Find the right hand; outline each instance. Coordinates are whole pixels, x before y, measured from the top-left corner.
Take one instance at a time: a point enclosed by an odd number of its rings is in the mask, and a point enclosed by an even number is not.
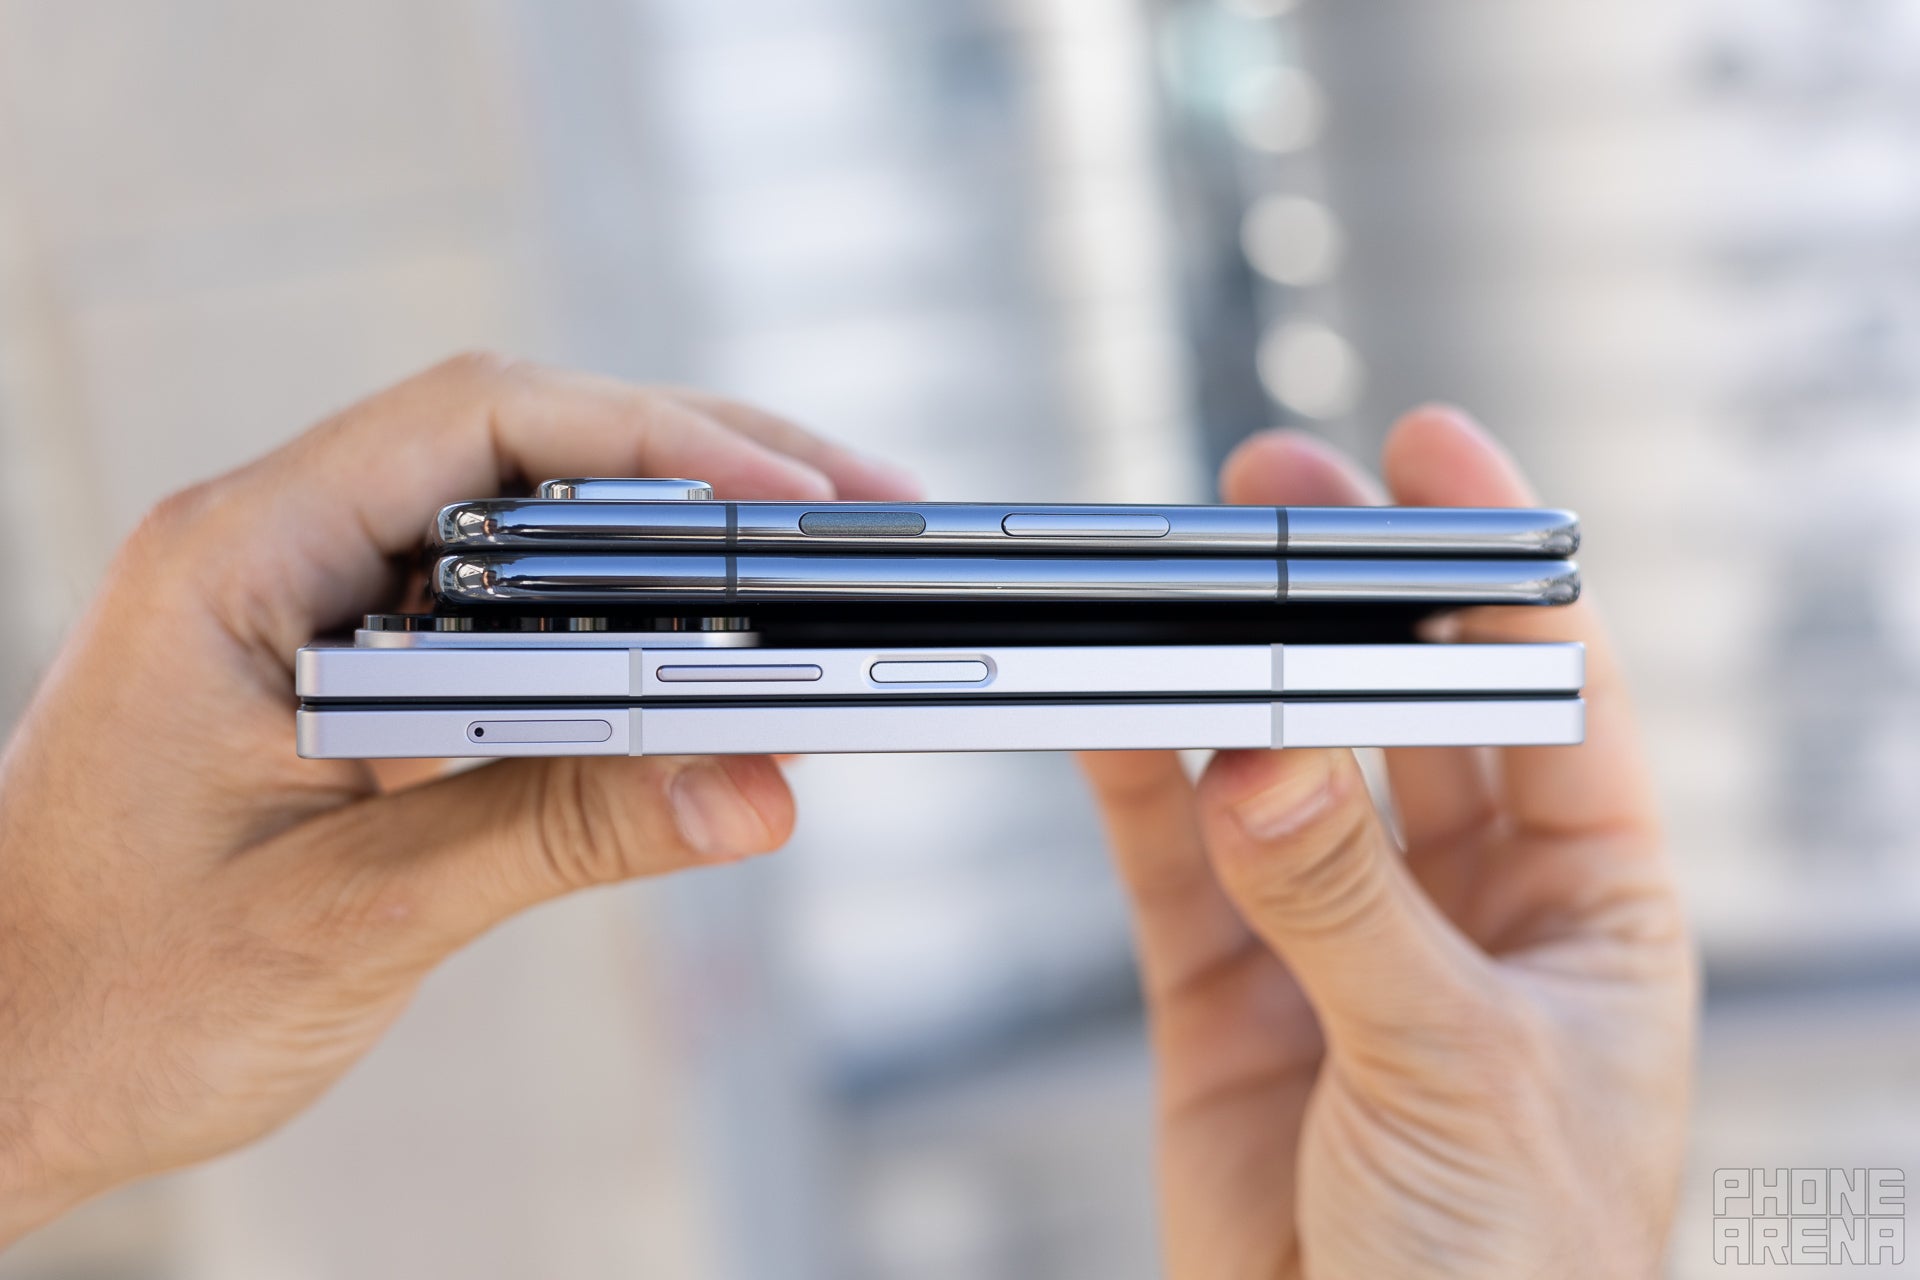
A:
[[[1221,752],[1195,786],[1169,752],[1085,756],[1133,905],[1157,1071],[1164,1237],[1173,1277],[1646,1277],[1657,1272],[1682,1163],[1696,997],[1695,965],[1626,693],[1590,600],[1566,608],[1480,609],[1458,615],[1462,640],[1586,642],[1588,731],[1581,747],[1395,750],[1386,757],[1404,845],[1373,806],[1351,751]],[[1385,472],[1393,497],[1409,505],[1530,506],[1532,495],[1505,453],[1460,414],[1430,409],[1405,419],[1386,443]],[[1379,488],[1347,460],[1301,436],[1258,436],[1228,461],[1221,488],[1233,501],[1310,506],[1374,501]]]

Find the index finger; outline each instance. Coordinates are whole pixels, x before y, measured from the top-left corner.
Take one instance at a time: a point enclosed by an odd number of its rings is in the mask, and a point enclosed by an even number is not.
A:
[[[1347,456],[1305,434],[1285,430],[1252,437],[1235,451],[1223,469],[1222,492],[1229,501],[1282,505],[1383,505],[1389,496]],[[1483,752],[1477,748],[1391,748],[1385,754],[1398,826],[1409,849],[1446,844],[1462,833],[1475,829],[1493,812],[1495,802]]]
[[[1170,751],[1084,752],[1078,757],[1095,794],[1117,868],[1127,888],[1133,912],[1145,994],[1151,1000],[1173,995],[1240,952],[1252,936],[1215,878],[1202,841],[1193,788],[1177,754]]]
[[[1554,833],[1589,832],[1654,822],[1654,792],[1620,668],[1590,595],[1570,606],[1472,609],[1455,616],[1459,640],[1481,643],[1571,641],[1585,645],[1586,736],[1578,747],[1514,747],[1499,752],[1502,797],[1506,811],[1524,828]],[[1405,419],[1385,443],[1384,471],[1396,498],[1414,505],[1526,506],[1536,499],[1513,460],[1465,415],[1447,409],[1429,409]]]
[[[821,470],[729,429],[708,413],[672,396],[652,393],[609,379],[566,373],[485,356],[458,357],[363,402],[211,488],[203,512],[211,534],[220,539],[216,593],[244,604],[244,632],[284,661],[316,633],[344,622],[376,602],[393,581],[394,559],[418,547],[432,514],[446,503],[494,495],[509,483],[567,474],[680,475],[707,480],[721,496],[805,500],[832,499],[835,482]]]

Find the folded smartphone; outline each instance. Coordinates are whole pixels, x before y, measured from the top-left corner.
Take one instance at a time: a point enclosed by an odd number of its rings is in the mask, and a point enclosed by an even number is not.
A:
[[[1354,603],[1449,605],[1549,605],[1571,603],[1579,594],[1578,567],[1573,561],[1549,559],[1433,559],[1170,557],[1053,557],[635,554],[598,552],[477,552],[441,556],[434,565],[431,586],[440,603],[455,606],[516,605],[534,607],[682,602],[708,606],[796,601],[948,601],[980,604],[1045,602]]]
[[[1153,506],[1031,504],[715,502],[692,496],[712,492],[697,481],[578,480],[546,482],[542,497],[464,502],[445,507],[434,522],[433,541],[446,550],[768,551],[814,553],[1126,554],[1215,556],[1568,557],[1578,549],[1580,533],[1576,516],[1557,510],[1355,507],[1341,508],[1161,505]],[[635,500],[648,493],[673,496],[668,500]]]
[[[426,702],[766,700],[899,700],[1195,696],[1553,696],[1578,694],[1584,681],[1584,653],[1580,644],[1463,644],[983,645],[967,647],[713,647],[611,633],[589,633],[572,645],[537,639],[509,648],[461,634],[411,634],[396,646],[377,633],[369,640],[308,646],[296,656],[296,693],[306,703]]]
[[[610,754],[689,754],[1433,745],[1554,745],[1581,740],[1584,652],[1578,644],[985,645],[967,648],[760,647],[745,633],[476,632],[366,628],[351,643],[308,646],[296,659],[298,745],[303,756],[356,758]]]
[[[1561,605],[1578,597],[1578,523],[1569,512],[1435,509],[717,502],[700,481],[586,478],[545,482],[534,498],[455,503],[435,521],[434,615],[370,617],[349,643],[315,643],[296,657],[300,754],[345,758],[556,755],[1567,744],[1583,736],[1583,649],[1573,644],[1446,645],[1411,642],[1417,617],[1457,605]]]

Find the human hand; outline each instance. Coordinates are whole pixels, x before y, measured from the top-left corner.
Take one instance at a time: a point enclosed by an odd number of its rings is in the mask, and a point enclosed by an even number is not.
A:
[[[373,1044],[435,962],[511,914],[569,890],[767,851],[787,839],[793,802],[775,764],[763,758],[513,760],[396,790],[365,762],[300,760],[294,753],[292,656],[310,637],[394,600],[409,553],[439,506],[551,475],[689,475],[710,481],[721,496],[782,499],[914,497],[912,481],[764,413],[697,392],[650,390],[478,356],[451,361],[358,405],[250,466],[165,500],[126,543],[0,759],[0,1244],[108,1186],[224,1151],[267,1132],[303,1108]]]
[[[1193,785],[1169,752],[1084,756],[1131,899],[1157,1073],[1164,1245],[1173,1277],[1634,1276],[1657,1273],[1681,1170],[1697,992],[1696,966],[1658,828],[1654,799],[1620,676],[1589,601],[1567,608],[1471,610],[1454,619],[1458,639],[1479,642],[1571,640],[1587,644],[1587,739],[1581,747],[1393,750],[1385,756],[1402,838],[1389,834],[1350,751],[1221,752]],[[1393,497],[1406,505],[1528,506],[1532,495],[1507,456],[1460,414],[1429,408],[1402,420],[1385,445],[1384,472]],[[1309,506],[1379,501],[1374,483],[1335,452],[1293,433],[1269,433],[1245,443],[1224,466],[1222,488],[1230,501]]]

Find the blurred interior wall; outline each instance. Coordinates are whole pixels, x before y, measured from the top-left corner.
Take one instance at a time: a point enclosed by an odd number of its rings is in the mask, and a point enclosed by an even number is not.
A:
[[[1203,493],[1194,423],[1212,455],[1276,416],[1370,449],[1395,413],[1426,398],[1456,399],[1487,417],[1551,498],[1586,517],[1589,568],[1639,691],[1680,861],[1718,980],[1705,1057],[1699,1163],[1912,1164],[1910,1043],[1874,1001],[1916,972],[1920,618],[1908,586],[1920,460],[1920,303],[1910,228],[1920,197],[1910,89],[1920,68],[1920,13],[1896,0],[1637,0],[1591,7],[1312,0],[777,2],[441,0],[313,6],[0,0],[0,524],[18,591],[0,625],[0,720],[11,715],[137,514],[160,493],[264,450],[345,401],[464,346],[494,346],[625,375],[712,383],[921,466],[937,496],[1179,498]],[[314,1114],[247,1156],[108,1200],[8,1256],[0,1274],[203,1275],[651,1270],[661,1274],[1150,1275],[1144,1076],[1126,1013],[1101,1025],[1125,972],[1125,920],[1065,761],[811,761],[797,773],[808,825],[781,863],[559,905],[501,931],[435,978],[391,1041]],[[1155,73],[1165,90],[1170,184],[1156,194]],[[1706,1255],[1697,1204],[1683,1217],[1680,1274]]]
[[[166,6],[4,0],[0,8],[0,516],[24,588],[0,629],[0,714],[10,713],[77,614],[116,543],[159,495],[266,450],[351,399],[464,347],[491,347],[631,377],[713,384],[919,466],[937,496],[1197,498],[1203,487],[1185,416],[1186,372],[1158,174],[1150,30],[1136,5],[612,0],[563,7],[512,0],[265,5],[209,0]],[[0,1262],[0,1275],[196,1276],[638,1274],[771,1276],[1017,1274],[1083,1257],[1109,1277],[1151,1270],[1143,1078],[1130,1034],[1071,1075],[1019,1066],[921,1087],[916,1063],[1003,1061],[996,1044],[1127,993],[1125,920],[1067,761],[810,761],[798,781],[809,820],[788,863],[559,903],[498,931],[434,976],[388,1041],[310,1114],[246,1154],[91,1205]]]
[[[264,451],[349,400],[468,346],[558,355],[541,258],[524,84],[510,9],[487,3],[261,5],[209,2],[177,5],[10,3],[0,7],[0,351],[0,473],[9,502],[4,529],[26,582],[7,610],[7,690],[16,698],[77,614],[115,543],[159,495]],[[435,977],[382,1050],[304,1120],[236,1159],[122,1193],[87,1209],[8,1255],[8,1274],[201,1275],[698,1273],[712,1269],[715,1235],[677,1080],[666,1002],[630,899],[570,902],[504,929]]]
[[[1350,420],[1372,437],[1409,405],[1438,398],[1473,407],[1513,446],[1550,500],[1578,508],[1589,534],[1581,559],[1614,624],[1642,704],[1690,897],[1719,974],[1913,968],[1920,794],[1905,781],[1920,750],[1919,634],[1902,564],[1920,481],[1920,332],[1910,236],[1919,148],[1906,106],[1920,52],[1920,17],[1908,6],[1867,0],[1835,8],[1799,0],[1743,4],[1635,2],[1570,10],[1491,0],[1471,6],[1299,4],[1295,24],[1327,105],[1320,166],[1341,234],[1340,325],[1366,371]]]
[[[1279,5],[1324,106],[1311,174],[1270,168],[1271,191],[1323,200],[1339,228],[1340,268],[1317,284],[1265,279],[1269,305],[1326,321],[1347,342],[1364,377],[1334,429],[1371,444],[1395,414],[1426,399],[1455,400],[1483,416],[1520,457],[1547,499],[1581,511],[1588,586],[1612,625],[1648,737],[1678,867],[1705,950],[1708,984],[1696,1135],[1673,1252],[1674,1275],[1712,1275],[1710,1171],[1723,1166],[1914,1167],[1913,1013],[1920,988],[1920,787],[1920,616],[1913,607],[1910,512],[1920,497],[1920,287],[1912,231],[1920,200],[1920,141],[1911,107],[1920,60],[1920,10],[1890,0],[1794,0],[1546,6],[1511,0],[1449,5],[1300,3]]]

